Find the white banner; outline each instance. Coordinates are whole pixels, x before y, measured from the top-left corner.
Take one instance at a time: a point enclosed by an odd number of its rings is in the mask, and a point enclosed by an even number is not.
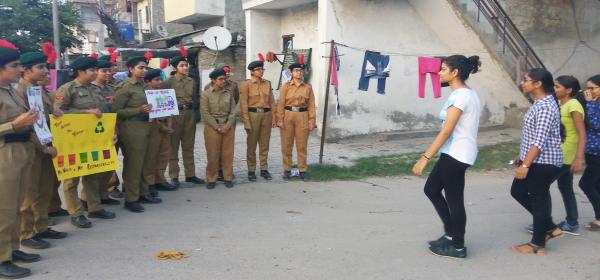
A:
[[[153,119],[179,115],[179,111],[176,96],[174,89],[160,89],[158,90],[145,90],[146,95],[148,103],[152,105],[152,109],[149,114],[149,118]]]
[[[35,111],[39,113],[38,119],[36,121],[33,125],[35,133],[42,144],[47,144],[52,142],[52,136],[46,120],[45,115],[42,94],[43,94],[42,90],[40,86],[33,87],[29,87],[27,90],[27,97],[30,108],[35,109]]]

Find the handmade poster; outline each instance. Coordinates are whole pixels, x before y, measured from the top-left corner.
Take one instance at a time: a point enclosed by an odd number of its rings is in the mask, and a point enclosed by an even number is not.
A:
[[[52,136],[45,117],[43,101],[42,96],[43,92],[40,86],[36,86],[34,87],[29,87],[27,90],[27,98],[30,108],[34,109],[39,113],[36,121],[33,125],[34,130],[40,142],[45,145],[52,142]]]
[[[149,114],[149,118],[152,119],[161,118],[179,115],[179,111],[175,93],[175,89],[162,89],[158,90],[145,90],[147,100],[148,104],[152,105],[152,109]]]
[[[53,145],[57,150],[57,155],[53,160],[54,165],[58,179],[61,180],[115,170],[119,168],[119,163],[116,150],[113,141],[115,133],[116,113],[104,113],[101,118],[97,118],[94,114],[66,114],[58,118],[50,115],[50,125],[53,138],[54,138]]]

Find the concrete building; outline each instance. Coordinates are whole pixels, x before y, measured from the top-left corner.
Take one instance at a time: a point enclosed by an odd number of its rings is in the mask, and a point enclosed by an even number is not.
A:
[[[334,40],[347,46],[338,46],[340,57],[340,69],[338,73],[340,114],[335,113],[336,97],[331,90],[326,139],[332,140],[349,136],[394,131],[405,131],[409,132],[438,129],[441,123],[438,117],[439,111],[450,91],[444,88],[442,98],[434,100],[428,77],[426,99],[418,98],[418,56],[428,56],[458,54],[481,56],[482,72],[472,76],[468,84],[479,93],[482,105],[481,126],[488,127],[507,124],[519,126],[518,114],[530,105],[503,67],[490,53],[475,31],[465,24],[457,10],[447,0],[382,0],[376,1],[354,0],[244,0],[243,5],[246,14],[247,36],[247,61],[255,60],[258,52],[269,52],[280,53],[291,43],[293,49],[312,49],[310,81],[317,97],[318,117],[322,121],[330,45],[324,42]],[[358,86],[365,50],[379,51],[391,56],[391,70],[384,95],[376,93],[377,81],[372,79],[368,92],[358,90]],[[267,65],[266,78],[278,82],[282,66],[276,62]]]
[[[165,0],[131,0],[135,13],[133,13],[133,20],[138,28],[138,40],[141,37],[143,41],[172,36],[193,31],[193,26],[189,24],[183,24],[176,21],[168,23],[165,20]]]
[[[111,10],[116,9],[120,0],[104,0],[100,1],[96,0],[71,0],[80,11],[83,24],[87,32],[84,36],[83,40],[83,44],[80,49],[71,51],[75,53],[88,53],[97,52],[104,49],[104,42],[107,36],[107,32],[105,27],[101,22],[98,13],[99,5],[104,5],[104,8]]]
[[[191,24],[198,30],[208,28],[214,26],[223,26],[227,28],[233,33],[242,34],[245,30],[244,16],[243,14],[241,0],[164,0],[165,12],[165,21],[171,23],[176,23]]]

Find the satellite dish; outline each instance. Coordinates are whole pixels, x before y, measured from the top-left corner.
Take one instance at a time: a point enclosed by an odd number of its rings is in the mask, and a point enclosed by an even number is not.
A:
[[[203,37],[203,41],[206,47],[212,50],[219,51],[223,50],[230,46],[232,40],[232,36],[230,32],[225,27],[216,26],[208,29],[204,32]]]
[[[157,33],[162,37],[167,37],[169,34],[167,29],[166,26],[162,25],[157,25],[156,30],[157,28]]]

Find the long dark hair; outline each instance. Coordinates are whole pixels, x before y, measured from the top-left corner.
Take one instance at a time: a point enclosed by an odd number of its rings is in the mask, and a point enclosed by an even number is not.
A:
[[[541,68],[534,68],[529,70],[527,74],[532,80],[541,82],[543,90],[548,94],[552,95],[558,107],[560,113],[560,103],[558,99],[554,90],[554,81],[553,77],[551,73],[545,69]],[[566,129],[562,123],[563,122],[559,122],[560,124],[560,136],[563,143],[566,138]]]
[[[586,107],[587,102],[584,98],[583,100],[584,104],[583,102],[582,104],[584,108],[585,116],[585,124],[586,128],[592,127],[590,125],[590,117],[587,112]],[[599,74],[591,77],[586,81],[591,82],[598,86],[600,86],[600,74]]]
[[[459,74],[459,78],[464,82],[468,79],[470,75],[478,72],[481,65],[479,56],[475,56],[467,57],[463,55],[454,55],[443,58],[442,61],[444,63],[448,66],[450,71],[457,69]]]

